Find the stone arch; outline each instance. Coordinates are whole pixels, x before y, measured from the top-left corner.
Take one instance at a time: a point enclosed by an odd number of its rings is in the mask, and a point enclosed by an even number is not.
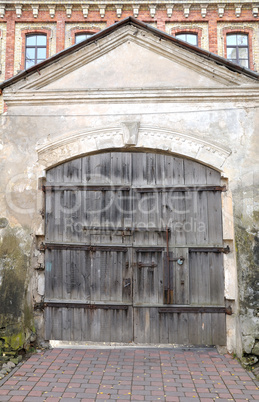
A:
[[[89,154],[90,153],[103,151],[107,149],[125,149],[129,148],[146,149],[168,152],[173,154],[192,159],[215,169],[221,171],[226,160],[231,153],[229,149],[211,141],[209,142],[201,138],[191,134],[180,133],[167,128],[157,127],[147,125],[143,125],[138,122],[122,122],[121,124],[105,128],[88,129],[73,133],[70,133],[51,142],[38,146],[38,161],[42,168],[46,169],[74,158]]]

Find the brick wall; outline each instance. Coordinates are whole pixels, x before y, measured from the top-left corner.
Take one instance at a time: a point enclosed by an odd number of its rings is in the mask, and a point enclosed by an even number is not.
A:
[[[18,16],[14,6],[10,6],[5,11],[5,15],[1,17],[0,30],[1,62],[1,71],[0,80],[8,79],[24,68],[25,52],[25,35],[30,32],[39,32],[46,33],[48,38],[47,53],[48,57],[74,44],[75,33],[82,32],[97,32],[129,16],[133,16],[133,6],[124,4],[121,16],[117,15],[116,7],[111,5],[106,6],[105,12],[102,16],[98,5],[89,5],[88,14],[84,16],[81,6],[74,5],[70,15],[65,6],[56,6],[54,11],[49,9],[48,5],[40,5],[38,15],[34,16],[32,6],[24,5],[20,16]],[[190,8],[184,9],[182,4],[174,5],[172,15],[168,16],[166,5],[157,5],[155,9],[146,4],[139,7],[137,18],[142,21],[150,24],[172,35],[181,32],[198,32],[199,46],[226,58],[226,34],[231,31],[248,33],[249,37],[250,63],[250,68],[256,70],[259,62],[259,39],[258,18],[253,11],[252,4],[244,4],[239,15],[234,4],[226,5],[221,16],[216,3],[207,6],[204,14],[201,9],[201,5],[194,1]]]

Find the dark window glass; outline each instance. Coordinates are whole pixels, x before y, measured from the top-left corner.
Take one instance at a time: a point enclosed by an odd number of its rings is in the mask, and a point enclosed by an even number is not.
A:
[[[198,38],[197,34],[185,33],[176,34],[176,38],[184,41],[188,43],[193,45],[198,46]]]
[[[26,42],[25,63],[25,67],[26,69],[46,59],[46,53],[47,39],[46,35],[38,34],[34,34],[36,35],[30,35],[26,36]]]
[[[228,34],[227,37],[227,59],[242,66],[249,68],[249,56],[248,39],[248,35],[244,34]]]
[[[75,37],[75,44],[82,42],[82,41],[87,39],[93,35],[94,34],[84,33],[78,33],[80,34],[76,34]]]

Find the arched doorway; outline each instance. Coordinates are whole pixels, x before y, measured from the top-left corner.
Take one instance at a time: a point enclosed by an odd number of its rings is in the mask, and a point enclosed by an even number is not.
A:
[[[155,343],[171,343],[201,345],[225,345],[226,339],[224,292],[223,246],[222,229],[220,173],[199,163],[172,155],[144,152],[118,152],[101,153],[72,160],[47,171],[46,198],[45,317],[46,339],[85,341]]]

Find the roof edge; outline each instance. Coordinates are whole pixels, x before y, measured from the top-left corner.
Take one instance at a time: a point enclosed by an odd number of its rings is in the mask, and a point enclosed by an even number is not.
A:
[[[0,89],[2,90],[7,87],[12,85],[21,80],[44,68],[45,66],[50,65],[55,62],[55,61],[64,57],[68,54],[71,54],[82,48],[87,44],[93,42],[106,36],[111,32],[116,30],[125,25],[132,25],[146,30],[158,36],[171,41],[178,46],[200,55],[205,58],[214,61],[218,64],[225,66],[230,70],[247,76],[255,80],[259,80],[259,74],[251,70],[229,61],[222,57],[208,51],[182,41],[158,29],[131,16],[130,16],[108,27],[93,35],[89,38],[81,42],[61,51],[47,59],[31,67],[4,81],[0,85]]]

